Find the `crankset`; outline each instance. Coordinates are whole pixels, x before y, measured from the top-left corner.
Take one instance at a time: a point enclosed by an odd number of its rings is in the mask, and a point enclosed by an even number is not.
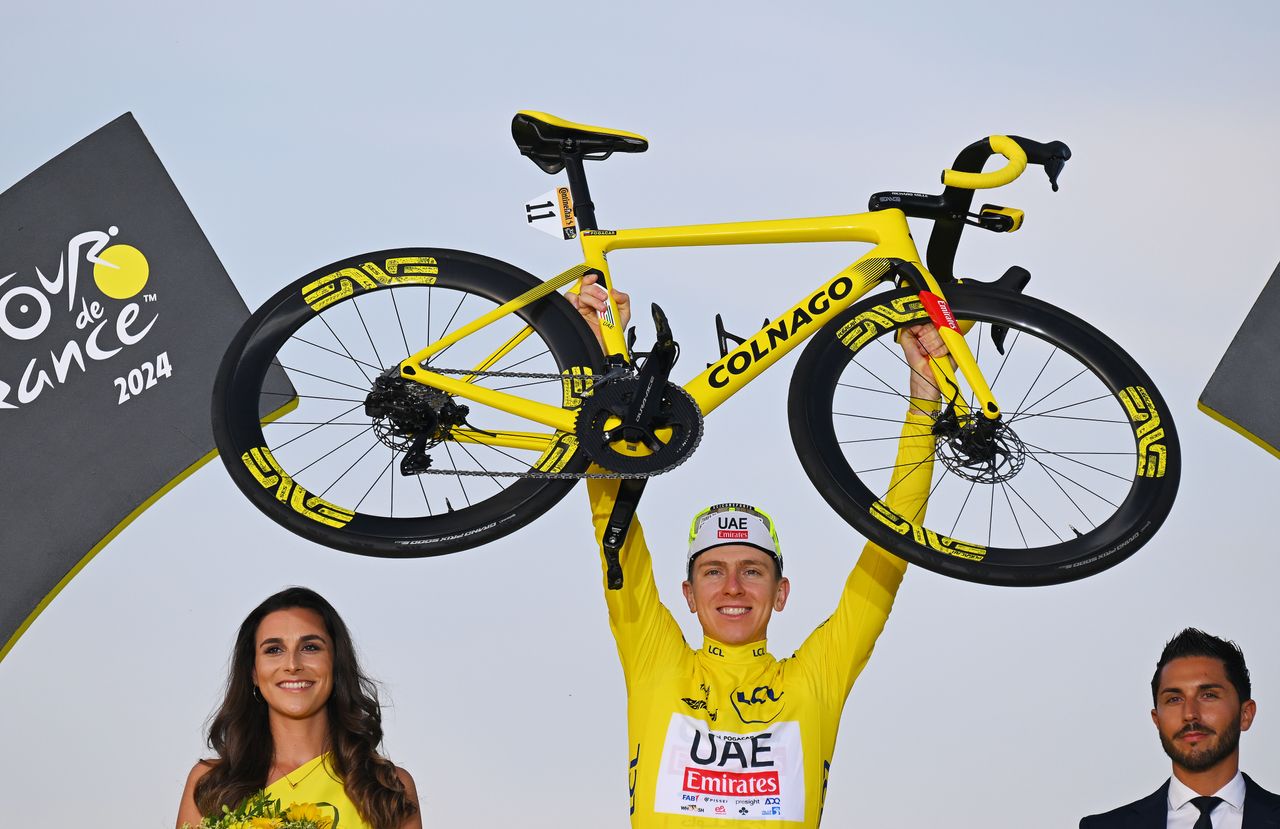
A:
[[[702,435],[702,418],[696,402],[684,389],[670,382],[668,376],[680,352],[664,313],[656,304],[651,307],[657,335],[655,345],[645,356],[636,375],[598,382],[579,410],[575,430],[580,446],[591,460],[611,471],[627,475],[655,475],[667,471],[687,459],[699,443]]]
[[[668,381],[648,384],[640,377],[618,379],[598,385],[579,410],[576,429],[579,445],[591,460],[609,470],[627,475],[658,475],[686,461],[700,442],[703,428],[702,417],[695,401],[684,389]],[[647,412],[642,420],[630,420],[629,413],[635,409]]]
[[[656,304],[651,306],[657,336],[654,347],[645,355],[636,376],[615,378],[595,384],[591,395],[584,400],[578,414],[575,431],[580,447],[591,460],[611,471],[628,477],[621,482],[602,540],[607,586],[611,591],[623,587],[620,554],[649,475],[660,474],[683,462],[699,444],[703,429],[701,412],[690,394],[667,379],[680,351],[664,314]]]

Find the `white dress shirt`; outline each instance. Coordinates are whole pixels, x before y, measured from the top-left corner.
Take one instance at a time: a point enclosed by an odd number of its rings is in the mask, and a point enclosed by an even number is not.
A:
[[[1242,773],[1238,770],[1236,775],[1224,786],[1212,795],[1223,799],[1211,813],[1212,826],[1216,829],[1242,829],[1244,803],[1246,788]],[[1167,829],[1192,829],[1200,816],[1198,808],[1189,801],[1200,795],[1173,776],[1170,780],[1168,795]]]

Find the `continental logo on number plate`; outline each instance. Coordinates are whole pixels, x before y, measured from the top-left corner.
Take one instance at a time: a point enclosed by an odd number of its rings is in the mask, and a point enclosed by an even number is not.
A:
[[[553,473],[561,472],[565,466],[577,451],[578,443],[576,436],[563,432],[557,432],[551,443],[538,460],[534,463],[532,468],[540,472]]]
[[[1165,436],[1160,415],[1150,395],[1143,386],[1130,386],[1120,391],[1119,397],[1135,427],[1135,434],[1138,440],[1137,476],[1157,478],[1165,476],[1167,449],[1164,442]]]
[[[877,501],[871,505],[871,515],[900,535],[912,537],[916,543],[942,554],[975,561],[982,561],[987,553],[987,547],[951,538],[914,524],[896,513],[881,501]]]
[[[259,484],[268,489],[275,488],[275,499],[287,504],[296,512],[310,519],[334,528],[342,528],[354,518],[354,512],[346,510],[309,493],[301,486],[295,483],[283,470],[266,447],[257,447],[242,455],[242,461]]]
[[[570,409],[580,407],[584,398],[591,392],[592,382],[591,371],[589,367],[581,366],[575,366],[564,370],[563,391],[563,408]]]
[[[927,312],[916,295],[908,295],[875,306],[863,312],[838,330],[836,336],[845,345],[856,353],[871,340],[883,332],[892,329],[900,324],[928,318]]]
[[[410,284],[434,285],[439,271],[436,258],[428,256],[389,258],[380,266],[372,261],[330,273],[305,286],[302,291],[304,301],[317,311],[360,292],[393,285]]]

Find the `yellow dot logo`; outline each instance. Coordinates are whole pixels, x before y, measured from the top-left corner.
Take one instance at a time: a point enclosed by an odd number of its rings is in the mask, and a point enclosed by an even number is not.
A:
[[[136,248],[129,245],[117,244],[104,249],[99,256],[100,261],[95,263],[93,274],[96,285],[106,296],[121,300],[133,297],[143,290],[149,278],[149,264],[144,254]]]

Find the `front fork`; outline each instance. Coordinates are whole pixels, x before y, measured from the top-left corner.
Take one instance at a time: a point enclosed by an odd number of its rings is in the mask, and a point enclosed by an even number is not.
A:
[[[937,387],[941,390],[945,405],[952,408],[958,417],[963,418],[972,415],[972,408],[961,391],[957,374],[962,375],[974,393],[977,408],[987,420],[994,421],[1000,419],[1001,411],[964,336],[972,325],[972,321],[958,323],[938,283],[928,271],[911,263],[900,261],[895,266],[896,276],[916,288],[923,307],[948,350],[950,359],[931,357],[930,362]]]

